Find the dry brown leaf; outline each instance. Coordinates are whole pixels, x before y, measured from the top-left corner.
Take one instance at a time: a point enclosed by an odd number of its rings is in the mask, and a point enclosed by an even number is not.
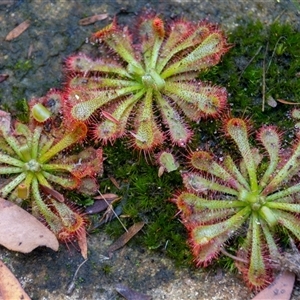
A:
[[[46,195],[50,195],[51,196],[58,201],[62,203],[63,202],[65,201],[64,196],[62,194],[55,190],[47,186],[40,184],[40,186],[42,190]]]
[[[86,208],[85,213],[88,214],[95,214],[103,211],[108,208],[108,206],[114,202],[115,200],[119,199],[118,195],[110,193],[106,193],[108,194],[102,194],[98,196],[94,197],[94,198],[96,201],[91,205]]]
[[[12,273],[4,264],[0,259],[0,300],[10,300],[15,299],[30,300],[30,298],[25,291],[24,291],[19,282]]]
[[[108,251],[110,253],[111,253],[116,250],[121,248],[126,244],[127,244],[129,240],[139,232],[143,227],[145,223],[143,222],[138,222],[140,223],[136,223],[129,228],[127,232],[126,232],[122,235],[114,242],[109,246]]]
[[[106,19],[108,16],[108,14],[99,14],[85,18],[81,19],[80,18],[79,25],[83,26],[92,24],[96,22],[96,21],[100,21]]]
[[[298,103],[287,101],[283,99],[276,99],[277,101],[278,102],[289,105],[299,105],[300,103]]]
[[[117,182],[115,178],[110,176],[109,178],[110,180],[118,190],[120,190],[120,186],[118,182]]]
[[[30,25],[30,21],[28,19],[20,24],[19,25],[9,32],[5,39],[6,41],[10,41],[16,38],[24,32]]]
[[[118,198],[118,195],[117,195],[113,193],[107,193],[103,194],[98,195],[100,196],[95,196],[94,199],[99,200],[104,200],[104,199],[108,201],[112,201]]]
[[[252,300],[264,300],[268,299],[277,300],[289,300],[291,296],[293,290],[295,278],[295,274],[291,272],[287,271],[284,271],[276,277],[273,283],[272,283],[253,298]]]
[[[9,77],[9,75],[7,74],[0,74],[0,83],[8,79]]]
[[[15,0],[1,0],[0,3],[0,5],[11,5],[15,3]]]
[[[117,284],[117,285],[115,288],[119,294],[120,294],[127,300],[151,300],[152,298],[151,296],[144,294],[138,292],[133,290],[130,288],[122,284]]]
[[[87,259],[87,250],[88,252],[87,246],[86,231],[84,230],[82,230],[78,232],[77,237],[79,247],[81,251],[81,253],[84,259]]]
[[[59,245],[55,235],[51,231],[35,218],[20,207],[4,199],[0,198],[0,244],[8,249],[24,253],[30,252],[38,246],[46,246],[56,251],[58,250]]]

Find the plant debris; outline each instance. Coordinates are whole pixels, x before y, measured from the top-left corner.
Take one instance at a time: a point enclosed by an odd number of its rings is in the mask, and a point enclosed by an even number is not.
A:
[[[1,83],[9,78],[9,75],[7,74],[0,74],[0,83]]]
[[[143,227],[145,223],[143,222],[138,222],[133,225],[122,235],[114,242],[109,246],[108,251],[109,255],[116,250],[120,249],[121,248],[128,243],[128,241],[138,233]]]
[[[25,291],[24,291],[19,282],[11,272],[4,264],[0,259],[0,299],[3,300],[19,299],[26,300],[30,300],[30,298]]]
[[[94,198],[96,201],[91,205],[86,208],[85,213],[88,214],[96,214],[103,211],[108,208],[111,203],[118,199],[118,195],[110,193],[106,194],[102,194],[99,196],[94,197]]]
[[[78,267],[75,272],[73,276],[72,280],[68,286],[67,291],[67,295],[71,295],[73,292],[75,288],[76,278],[80,268],[83,267],[81,266],[87,262],[87,259],[85,259]]]
[[[143,294],[135,291],[128,287],[122,284],[117,284],[115,288],[117,292],[125,298],[125,299],[130,300],[148,300],[152,299],[152,297],[148,295]]]
[[[8,249],[24,253],[28,253],[39,246],[46,246],[56,251],[58,250],[59,244],[54,234],[46,227],[34,217],[18,206],[7,200],[0,198],[0,244]]]
[[[47,186],[41,184],[40,187],[41,185],[41,190],[46,194],[53,197],[58,201],[62,203],[65,201],[64,196],[62,194],[55,190]]]
[[[295,278],[295,274],[291,272],[287,271],[282,272],[284,273],[280,273],[272,283],[253,298],[252,300],[263,300],[267,299],[278,300],[290,300],[293,289]]]
[[[108,14],[98,14],[96,15],[84,18],[79,20],[79,25],[84,26],[92,24],[98,21],[100,21],[106,19],[108,16]]]
[[[16,38],[24,32],[30,25],[30,21],[28,19],[20,24],[8,33],[8,34],[5,38],[6,41],[10,41]]]

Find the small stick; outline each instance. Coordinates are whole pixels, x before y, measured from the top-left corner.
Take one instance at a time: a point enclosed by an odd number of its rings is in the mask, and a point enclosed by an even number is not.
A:
[[[243,74],[247,68],[252,62],[259,53],[261,51],[262,47],[263,46],[260,46],[257,51],[254,55],[250,60],[243,70],[242,71],[238,79],[239,82]]]
[[[120,223],[126,232],[128,232],[128,231],[127,229],[118,216],[115,212],[112,205],[109,203],[108,202],[104,197],[100,191],[98,189],[98,194],[99,192],[100,196],[102,196],[104,200],[111,209],[113,213]]]
[[[237,261],[248,264],[249,263],[248,260],[240,258],[229,253],[223,248],[221,248],[220,251],[221,253]]]
[[[263,62],[263,66],[262,83],[262,112],[264,112],[265,106],[266,89],[266,67],[265,69],[266,60],[267,50],[268,52],[269,41],[266,46]]]
[[[80,264],[75,272],[74,276],[73,276],[72,280],[68,286],[66,294],[67,292],[67,295],[71,295],[73,292],[75,288],[75,282],[77,275],[78,272],[81,267],[88,259],[85,260]]]
[[[281,36],[277,41],[274,47],[274,49],[271,56],[270,60],[268,64],[268,66],[266,70],[266,74],[267,73],[270,67],[272,61],[274,57],[278,43],[283,39],[287,39],[285,38],[287,37]]]

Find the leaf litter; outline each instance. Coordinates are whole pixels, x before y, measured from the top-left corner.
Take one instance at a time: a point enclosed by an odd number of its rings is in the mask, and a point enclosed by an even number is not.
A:
[[[19,36],[30,26],[30,22],[29,20],[25,20],[25,21],[19,24],[19,25],[9,32],[5,38],[5,41],[11,41]]]
[[[98,196],[94,197],[95,201],[92,205],[88,206],[85,211],[86,214],[96,214],[105,210],[106,209],[113,203],[117,200],[118,200],[121,198],[117,195],[112,193],[108,193],[106,194],[102,194]]]
[[[3,300],[10,300],[15,299],[30,300],[30,298],[25,291],[24,291],[19,282],[12,273],[5,265],[0,259],[0,299]]]
[[[45,246],[57,251],[59,246],[58,240],[52,232],[34,217],[23,209],[7,200],[0,198],[0,244],[7,248],[7,249],[24,253],[28,253],[39,246]]]
[[[79,21],[79,25],[84,26],[92,24],[98,21],[100,21],[106,19],[108,16],[108,14],[98,14],[96,15],[80,19]]]
[[[117,292],[121,295],[127,300],[151,300],[152,298],[151,296],[144,294],[138,292],[133,290],[127,286],[126,286],[122,284],[117,284],[115,288]]]
[[[109,246],[108,251],[110,257],[112,253],[113,252],[121,248],[125,245],[142,229],[145,224],[144,222],[139,222],[134,224],[123,234],[114,242]]]

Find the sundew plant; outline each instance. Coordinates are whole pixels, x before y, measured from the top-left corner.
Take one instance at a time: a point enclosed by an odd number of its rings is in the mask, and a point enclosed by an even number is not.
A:
[[[206,266],[219,256],[221,251],[234,236],[239,235],[236,257],[236,265],[242,273],[245,280],[252,289],[259,290],[271,281],[273,275],[272,262],[277,260],[282,250],[279,237],[283,235],[289,235],[299,242],[300,238],[300,211],[299,196],[300,186],[297,179],[300,168],[300,143],[298,138],[291,149],[281,149],[281,137],[276,126],[264,126],[258,131],[257,138],[264,151],[251,147],[249,142],[247,121],[237,118],[231,118],[226,121],[224,126],[226,135],[232,139],[241,155],[242,159],[238,165],[229,154],[220,159],[212,153],[200,150],[190,153],[190,164],[194,171],[190,171],[183,174],[183,180],[186,190],[178,194],[174,200],[180,210],[183,223],[190,233],[190,243],[197,266]]]
[[[166,26],[161,18],[146,13],[138,19],[137,30],[131,32],[127,27],[123,28],[117,25],[116,19],[109,25],[93,35],[91,41],[100,45],[109,50],[108,54],[95,59],[82,54],[75,55],[68,58],[66,65],[67,73],[71,75],[67,83],[67,96],[70,112],[70,118],[89,123],[94,140],[106,143],[126,134],[131,138],[131,145],[135,148],[148,152],[162,144],[168,137],[174,145],[185,147],[193,134],[185,119],[196,121],[201,119],[218,115],[226,105],[227,94],[225,89],[195,79],[198,73],[218,63],[225,52],[229,49],[222,31],[216,26],[206,22],[194,23],[182,20],[173,21]]]

